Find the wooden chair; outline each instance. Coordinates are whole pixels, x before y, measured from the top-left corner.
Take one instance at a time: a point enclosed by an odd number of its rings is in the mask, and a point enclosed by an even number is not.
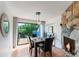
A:
[[[34,43],[29,36],[29,41],[30,45],[29,50],[31,56],[32,54],[32,50],[34,47]]]
[[[45,44],[39,44],[39,50],[42,49],[44,53],[44,56],[46,56],[46,52],[49,52],[51,57],[52,55],[52,43],[54,39],[55,38],[46,38],[45,42],[43,43]]]

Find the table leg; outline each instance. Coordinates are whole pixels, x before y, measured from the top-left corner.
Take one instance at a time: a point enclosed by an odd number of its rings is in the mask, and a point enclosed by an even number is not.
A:
[[[35,57],[37,57],[37,42],[35,45]]]

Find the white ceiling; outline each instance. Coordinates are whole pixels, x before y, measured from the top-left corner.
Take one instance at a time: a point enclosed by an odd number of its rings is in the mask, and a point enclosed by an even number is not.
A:
[[[9,1],[5,2],[7,6],[13,15],[14,16],[21,18],[30,19],[34,19],[32,20],[36,19],[35,11],[36,12],[38,11],[41,12],[40,16],[40,20],[47,20],[60,15],[63,13],[72,2],[73,1]]]

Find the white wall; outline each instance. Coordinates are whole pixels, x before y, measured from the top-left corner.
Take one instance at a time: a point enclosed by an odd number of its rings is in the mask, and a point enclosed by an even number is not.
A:
[[[61,25],[60,27],[61,16],[57,16],[59,17],[55,17],[54,20],[55,20],[53,24],[54,28],[54,32],[56,36],[55,41],[55,46],[59,48],[62,48],[62,44],[61,35]]]
[[[62,48],[62,44],[61,35],[61,27],[60,26],[61,16],[57,16],[57,17],[51,19],[47,21],[47,24],[49,24],[53,25],[53,30],[55,34],[55,47]],[[48,31],[47,27],[48,28],[46,25],[46,30],[44,31]]]
[[[10,18],[8,18],[10,25],[9,32],[7,37],[3,37],[0,30],[0,57],[4,57],[12,55],[11,54],[12,47],[13,45],[12,46],[13,41],[12,43],[13,37],[13,26],[12,28],[13,23],[11,22],[13,22],[12,17],[9,10],[8,9],[4,3],[5,2],[0,2],[0,15],[1,17],[1,13],[5,12],[8,16]]]

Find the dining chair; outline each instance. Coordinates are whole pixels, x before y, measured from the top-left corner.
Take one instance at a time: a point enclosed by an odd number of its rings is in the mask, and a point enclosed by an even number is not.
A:
[[[44,44],[39,44],[39,52],[40,50],[40,49],[43,50],[44,54],[44,56],[46,56],[46,52],[49,52],[51,57],[52,55],[52,43],[54,39],[55,38],[46,38]],[[39,53],[39,54],[40,54],[41,53]]]
[[[31,39],[31,37],[29,37],[29,41],[30,45],[29,50],[31,56],[32,54],[32,50],[34,47],[34,43]]]

